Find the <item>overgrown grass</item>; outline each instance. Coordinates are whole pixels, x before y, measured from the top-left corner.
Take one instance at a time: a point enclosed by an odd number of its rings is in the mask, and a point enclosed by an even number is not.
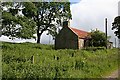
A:
[[[52,45],[46,45],[31,43],[9,43],[3,42],[2,49],[2,77],[5,78],[22,78],[26,79],[35,78],[52,78],[50,79],[59,78],[101,78],[106,73],[112,71],[110,70],[118,67],[118,50],[116,49],[112,49],[104,50],[106,49],[93,51],[79,50],[66,49],[64,50],[54,50],[54,46]],[[32,58],[34,55],[34,59]]]

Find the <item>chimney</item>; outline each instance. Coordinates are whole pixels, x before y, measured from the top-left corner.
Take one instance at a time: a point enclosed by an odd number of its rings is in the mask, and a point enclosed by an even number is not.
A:
[[[63,23],[63,27],[69,27],[70,25],[70,21],[64,21]]]

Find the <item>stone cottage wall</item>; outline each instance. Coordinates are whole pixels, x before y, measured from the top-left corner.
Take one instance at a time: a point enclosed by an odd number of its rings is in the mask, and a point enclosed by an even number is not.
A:
[[[84,39],[80,39],[79,37],[78,42],[78,48],[81,49],[84,47]]]
[[[57,36],[55,40],[55,49],[78,49],[78,36],[67,27],[64,27]]]

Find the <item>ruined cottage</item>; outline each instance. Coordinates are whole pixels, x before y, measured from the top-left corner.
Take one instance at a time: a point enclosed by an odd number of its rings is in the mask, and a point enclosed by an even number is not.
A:
[[[66,21],[63,23],[63,27],[57,36],[56,35],[55,42],[55,49],[80,49],[84,48],[88,46],[89,37],[88,36],[89,33],[85,31],[77,29],[70,27],[68,21]]]

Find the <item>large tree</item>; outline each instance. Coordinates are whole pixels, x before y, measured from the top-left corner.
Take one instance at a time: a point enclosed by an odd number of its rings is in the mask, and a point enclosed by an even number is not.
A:
[[[34,38],[33,34],[35,34],[35,27],[36,23],[31,19],[32,20],[28,20],[28,18],[24,16],[20,15],[19,14],[19,9],[20,11],[19,7],[20,9],[20,4],[16,3],[17,4],[10,2],[4,2],[6,3],[2,3],[1,7],[2,11],[2,26],[0,30],[2,33],[2,35],[8,36],[8,37],[13,39],[16,38],[22,38],[27,39]]]
[[[3,15],[2,20],[3,24],[2,31],[3,33],[1,34],[8,36],[22,38],[32,38],[34,37],[33,34],[37,33],[37,43],[40,43],[40,38],[44,31],[48,31],[48,34],[52,34],[50,35],[55,36],[57,33],[57,28],[55,24],[57,24],[61,25],[62,21],[65,20],[70,19],[71,17],[70,7],[70,3],[68,2],[58,2],[60,3],[56,2],[23,2],[21,3],[12,3],[10,4],[9,2],[9,5],[5,3],[6,4],[2,4],[6,6],[7,6],[7,10],[5,10],[3,9]],[[21,11],[22,15],[18,15]],[[2,7],[3,8],[4,8],[4,6]],[[14,36],[13,34],[14,32]],[[21,27],[18,27],[19,26]]]
[[[114,20],[114,22],[112,24],[113,28],[112,26],[112,30],[115,29],[117,31],[114,32],[116,36],[120,39],[120,16],[117,16]]]
[[[89,46],[100,47],[105,47],[107,43],[107,41],[105,33],[102,32],[98,30],[93,30],[89,33],[91,34],[89,35],[91,38],[89,42]]]

